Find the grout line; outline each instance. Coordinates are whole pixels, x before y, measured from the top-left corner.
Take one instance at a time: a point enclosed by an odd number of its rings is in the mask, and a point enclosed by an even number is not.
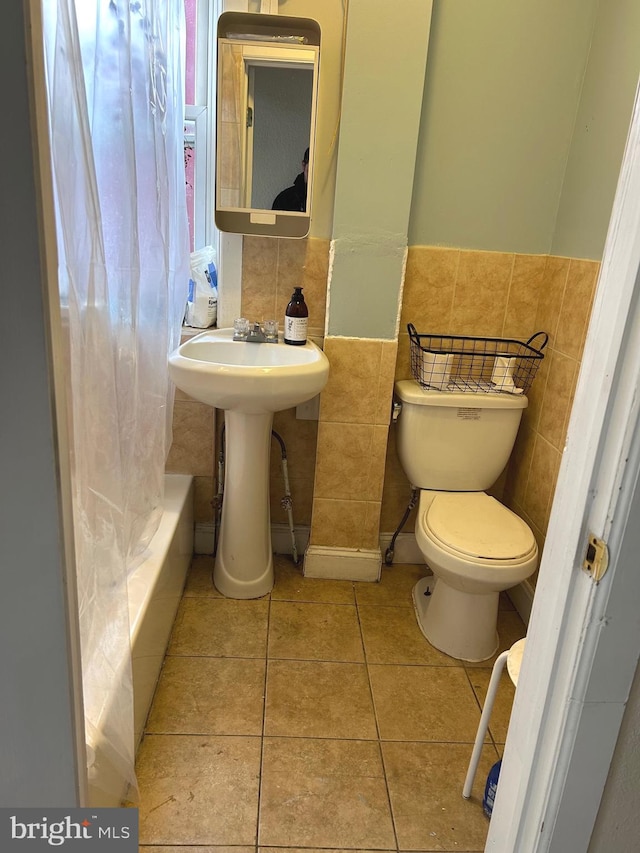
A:
[[[395,606],[361,604],[356,595],[356,585],[352,581],[351,588],[364,659],[360,661],[330,661],[317,659],[281,658],[269,655],[269,641],[271,621],[271,605],[274,600],[271,593],[264,597],[267,602],[266,632],[264,654],[258,657],[206,655],[174,655],[173,657],[221,660],[227,659],[264,661],[263,702],[262,727],[260,734],[244,734],[232,733],[220,734],[189,732],[147,732],[145,722],[144,737],[162,737],[168,735],[186,737],[249,738],[255,743],[255,738],[260,738],[260,764],[259,768],[255,842],[238,846],[247,848],[257,853],[260,846],[260,837],[262,794],[266,739],[308,740],[377,743],[387,796],[387,801],[395,838],[395,848],[384,848],[388,851],[400,851],[399,841],[383,750],[383,743],[409,744],[413,743],[470,746],[473,741],[435,740],[382,738],[370,674],[373,666],[418,667],[437,667],[445,670],[463,667],[477,705],[481,704],[473,687],[471,671],[477,667],[467,667],[463,661],[454,660],[454,664],[394,663],[375,663],[369,660],[365,643],[365,633],[361,617],[361,608],[370,610],[372,606]],[[290,662],[337,663],[364,666],[375,723],[376,734],[373,738],[353,737],[309,737],[305,735],[276,735],[270,736],[266,734],[267,696],[268,675],[270,662],[280,660]],[[501,755],[501,750],[489,730],[490,741],[483,746],[492,746],[497,754]],[[294,600],[300,604],[333,604],[333,602],[302,601]],[[291,845],[271,845],[272,848],[291,849]],[[318,850],[335,851],[342,848],[323,847]],[[294,849],[305,850],[303,846]]]
[[[362,624],[360,617],[360,608],[354,588],[354,592],[356,612],[361,639],[364,658],[364,663],[376,730],[378,748],[384,780],[388,806],[396,844],[396,850],[399,850],[399,840],[389,783],[382,745],[383,742],[381,736],[380,728],[370,675],[369,663]]]
[[[256,852],[260,843],[260,836],[262,793],[262,789],[264,764],[265,739],[267,704],[267,689],[269,665],[269,645],[271,614],[272,596],[269,592],[268,601],[265,646],[265,654],[264,658],[265,666],[263,686],[263,707],[261,741],[260,764],[258,778],[258,797],[256,819]],[[274,587],[276,582],[274,577]]]

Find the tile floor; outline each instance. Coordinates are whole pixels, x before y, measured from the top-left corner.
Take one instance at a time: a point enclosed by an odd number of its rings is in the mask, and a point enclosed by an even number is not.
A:
[[[384,569],[380,584],[304,579],[289,557],[276,557],[276,584],[270,596],[248,602],[221,598],[211,583],[212,557],[195,557],[189,576],[137,760],[140,795],[140,846],[147,853],[225,853],[280,853],[332,851],[482,851],[489,825],[480,808],[485,779],[504,743],[514,689],[504,674],[471,799],[463,800],[461,792],[493,661],[471,666],[432,649],[417,628],[411,601],[411,587],[425,572],[424,566],[400,565]],[[505,596],[498,616],[502,651],[526,633],[520,618]]]

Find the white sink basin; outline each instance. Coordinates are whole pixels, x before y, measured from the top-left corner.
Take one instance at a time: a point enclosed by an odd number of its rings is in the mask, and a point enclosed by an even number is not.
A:
[[[250,343],[233,341],[233,329],[204,331],[182,344],[169,358],[169,373],[176,386],[194,398],[217,408],[253,414],[275,412],[293,407],[314,397],[323,389],[328,379],[329,364],[324,352],[309,340],[304,346],[285,345],[281,338],[277,343]]]
[[[274,412],[293,407],[314,397],[325,387],[329,372],[329,363],[324,353],[312,341],[300,346],[286,345],[281,339],[276,343],[233,342],[233,329],[204,331],[180,346],[169,358],[169,373],[176,386],[195,399],[225,411],[224,468],[224,486],[219,535],[213,577],[216,588],[225,596],[239,599],[256,598],[269,593],[274,581],[270,520],[270,452]]]

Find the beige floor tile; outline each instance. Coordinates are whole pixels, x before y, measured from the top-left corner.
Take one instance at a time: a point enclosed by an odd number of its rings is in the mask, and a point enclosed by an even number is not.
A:
[[[515,692],[514,686],[505,668],[495,698],[489,724],[489,731],[495,742],[501,744],[505,743]],[[468,669],[468,675],[475,693],[483,708],[492,671],[488,668],[475,668]]]
[[[155,733],[172,733],[226,735],[262,735],[265,675],[265,661],[252,659],[189,657],[174,656],[166,658],[145,730]]]
[[[250,845],[255,843],[258,806],[258,783],[260,764],[260,738],[227,737],[207,737],[180,735],[146,735],[140,747],[136,769],[140,790],[140,843],[160,845],[182,844],[209,845],[215,844]]]
[[[413,607],[402,607],[359,605],[358,610],[363,637],[367,662],[372,663],[397,664],[421,664],[451,666],[460,666],[459,661],[435,649],[420,632]]]
[[[383,565],[381,572],[381,580],[377,583],[355,583],[356,600],[359,605],[396,605],[413,606],[411,596],[412,590],[416,583],[430,571],[424,564],[398,564],[388,567]]]
[[[383,743],[382,747],[399,849],[416,851],[483,850],[489,823],[483,813],[481,803],[487,775],[492,765],[498,759],[494,747],[485,745],[470,799],[466,801],[461,795],[471,749],[465,745],[434,743]]]
[[[464,664],[467,668],[484,667],[492,667],[496,659],[501,652],[507,650],[518,640],[522,638],[526,635],[526,628],[520,616],[517,611],[499,610],[498,615],[497,627],[499,638],[499,646],[495,655],[488,660],[475,663],[465,661]]]
[[[301,566],[295,567],[288,558],[276,555],[274,559],[275,575],[275,584],[271,594],[272,600],[306,601],[310,602],[340,604],[355,604],[353,581],[335,580],[316,578],[304,578]]]
[[[296,849],[311,847],[361,849],[395,849],[395,839],[378,743],[357,741],[266,738],[264,743],[263,772],[260,799],[260,818],[259,843],[264,846],[287,846]]]
[[[184,596],[203,596],[221,598],[223,597],[217,590],[213,584],[212,574],[213,572],[214,558],[210,555],[196,555],[193,559],[187,578],[184,591]]]
[[[224,657],[265,657],[266,651],[268,600],[240,601],[236,600],[194,597],[183,597],[177,615],[168,651],[169,655],[204,655]]]
[[[265,723],[265,734],[275,736],[376,739],[377,733],[366,669],[363,664],[307,661],[277,661],[270,660],[268,666]]]
[[[396,849],[395,847],[383,849],[378,847],[376,850],[364,850],[360,848],[356,849],[351,848],[347,850],[346,848],[332,848],[328,851],[327,848],[314,848],[304,847],[304,853],[388,853],[395,853]],[[301,853],[300,848],[286,847],[270,847],[260,846],[257,853]]]
[[[270,658],[346,661],[359,662],[364,661],[364,654],[356,606],[299,602],[272,601],[270,616],[268,654]]]
[[[142,853],[255,853],[255,846],[220,846],[216,845],[210,846],[190,846],[186,849],[184,845],[173,846],[139,845],[139,848]]]
[[[474,742],[480,716],[480,710],[463,667],[368,665],[381,740],[390,740],[456,742]]]

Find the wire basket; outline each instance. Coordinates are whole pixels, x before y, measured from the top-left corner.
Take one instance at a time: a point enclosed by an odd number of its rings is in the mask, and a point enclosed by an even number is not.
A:
[[[413,377],[425,388],[440,390],[495,393],[527,394],[543,357],[543,351],[548,341],[548,335],[544,332],[537,332],[525,342],[508,339],[418,334],[412,323],[407,326],[410,339],[411,368]]]

